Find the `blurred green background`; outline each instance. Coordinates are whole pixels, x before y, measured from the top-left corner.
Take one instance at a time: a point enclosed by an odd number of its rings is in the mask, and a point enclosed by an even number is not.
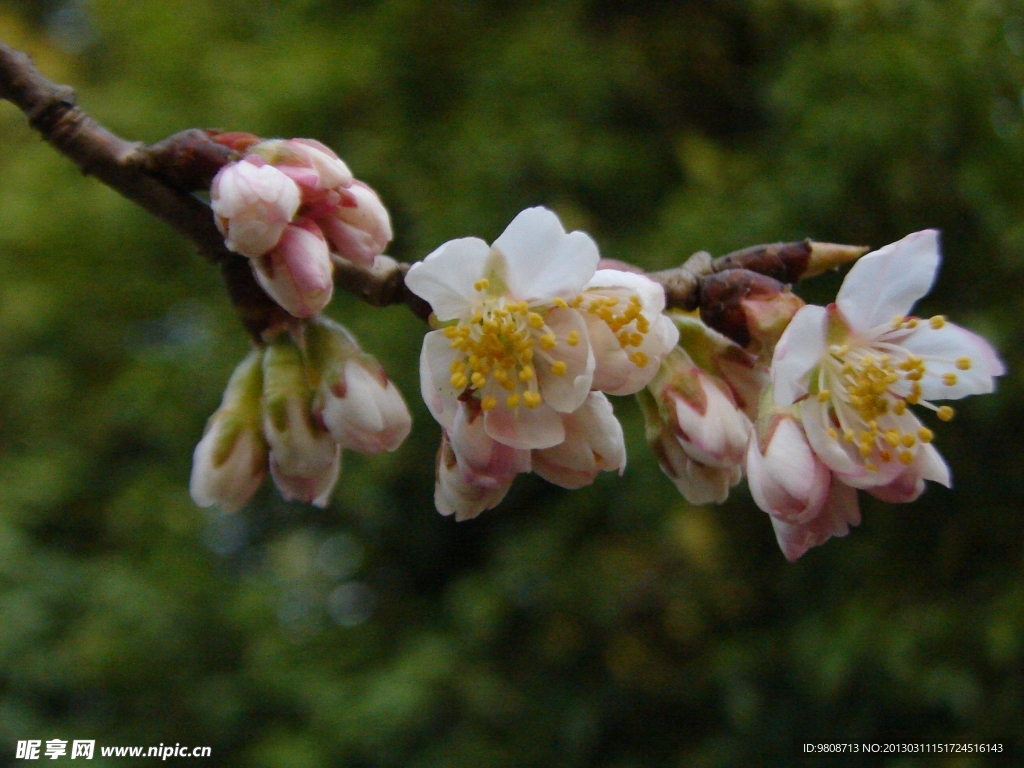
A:
[[[992,339],[1010,365],[996,395],[963,402],[955,421],[935,427],[956,484],[930,488],[915,505],[885,506],[862,494],[863,526],[788,565],[744,486],[723,507],[691,508],[647,453],[636,403],[616,398],[631,453],[627,474],[572,493],[524,476],[499,508],[461,525],[433,511],[433,458],[440,432],[419,400],[416,359],[424,327],[402,307],[376,310],[339,295],[328,310],[380,358],[408,397],[417,425],[401,451],[375,459],[347,453],[342,479],[328,510],[285,504],[268,486],[236,517],[195,509],[187,493],[192,449],[247,343],[212,268],[181,237],[77,170],[37,138],[14,107],[0,103],[0,764],[12,761],[16,739],[96,739],[100,745],[211,745],[206,764],[277,767],[729,766],[794,764],[805,742],[996,742],[1024,755],[1024,474],[1019,346],[1024,340],[1024,4],[1007,0],[681,0],[677,2],[372,0],[223,3],[153,0],[8,0],[0,5],[0,39],[32,52],[45,75],[73,85],[88,112],[125,137],[150,142],[195,125],[319,139],[334,147],[391,207],[397,236],[390,254],[413,261],[454,236],[496,237],[521,208],[544,203],[597,239],[604,255],[665,269],[699,248],[718,254],[750,244],[808,238],[882,246],[922,227],[941,227],[946,262],[920,314],[942,313]],[[824,761],[823,765],[985,765],[988,758],[877,758]],[[842,278],[834,274],[800,287],[805,299],[826,303]]]

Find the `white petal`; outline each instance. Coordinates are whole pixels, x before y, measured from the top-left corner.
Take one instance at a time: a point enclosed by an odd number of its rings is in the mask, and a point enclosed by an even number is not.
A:
[[[791,523],[806,523],[820,513],[827,496],[830,480],[830,472],[814,455],[799,425],[793,418],[782,418],[778,423],[763,455],[755,433],[750,441],[746,458],[746,469],[751,493],[758,507],[769,514]]]
[[[938,231],[931,229],[915,233],[860,258],[847,275],[837,295],[836,303],[846,320],[858,331],[864,331],[892,321],[894,317],[907,315],[915,303],[930,290],[940,263]]]
[[[807,393],[810,373],[820,362],[826,350],[826,334],[827,312],[825,308],[814,305],[807,305],[799,310],[785,330],[775,349],[771,366],[771,379],[774,390],[774,402],[780,406],[788,406]]]
[[[556,346],[546,352],[552,359],[566,363],[566,374],[556,375],[551,370],[551,364],[539,354],[534,355],[534,363],[540,392],[547,403],[557,411],[566,413],[575,411],[585,401],[592,386],[595,363],[595,358],[587,339],[587,327],[579,313],[572,309],[560,309],[556,308],[547,313],[546,324],[556,336]],[[576,331],[580,340],[575,346],[571,346],[564,340],[572,331]],[[539,343],[534,346],[538,351],[542,350]]]
[[[1005,374],[1005,367],[992,347],[985,339],[957,325],[947,322],[941,329],[934,329],[926,322],[921,322],[915,331],[899,343],[910,352],[925,358],[926,376],[920,381],[923,397],[928,400],[957,399],[970,395],[992,393],[996,387],[992,377]],[[954,361],[965,356],[970,362],[969,370],[959,370]],[[955,375],[956,383],[950,387],[942,381],[942,375],[951,373]],[[935,356],[944,360],[927,359]]]
[[[471,237],[449,241],[428,255],[423,261],[413,264],[405,278],[406,284],[412,292],[424,299],[430,304],[438,320],[445,321],[459,318],[468,311],[475,293],[473,283],[482,277],[487,256],[490,249],[484,241],[478,238]]]
[[[570,298],[578,294],[594,274],[599,260],[598,248],[589,236],[579,230],[566,234],[557,216],[547,208],[537,207],[521,211],[492,245],[504,255],[508,267],[507,284],[512,297],[524,300],[556,297]]]
[[[527,408],[523,406],[512,409],[505,407],[504,403],[499,403],[498,407],[485,413],[485,429],[492,438],[513,448],[536,449],[548,448],[562,442],[565,438],[564,426],[556,411],[545,403],[541,403],[537,408]]]
[[[641,300],[641,306],[644,314],[654,314],[662,312],[665,306],[665,295],[663,287],[644,275],[616,270],[601,269],[597,271],[586,285],[585,290],[601,288],[622,288],[638,295]]]
[[[867,472],[852,446],[841,439],[834,439],[827,432],[828,405],[820,403],[816,398],[809,398],[801,402],[801,412],[803,424],[808,440],[815,453],[825,465],[848,480],[865,476]]]
[[[451,384],[451,363],[462,356],[461,351],[453,349],[442,331],[432,331],[425,335],[420,358],[420,375],[421,395],[434,418],[446,429],[451,429],[457,405],[457,398],[461,391],[454,388]]]

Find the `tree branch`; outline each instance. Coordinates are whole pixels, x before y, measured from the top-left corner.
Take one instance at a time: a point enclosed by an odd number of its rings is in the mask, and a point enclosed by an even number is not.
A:
[[[28,55],[0,43],[0,97],[18,106],[42,137],[81,169],[159,218],[191,241],[204,256],[220,266],[230,298],[242,321],[256,341],[294,319],[265,294],[254,278],[248,259],[227,250],[208,204],[194,195],[193,191],[208,190],[214,174],[225,164],[240,157],[229,138],[240,136],[196,129],[185,130],[151,146],[122,139],[99,124],[78,107],[71,87],[54,84],[37,71]],[[868,249],[807,241],[755,246],[713,260],[706,252],[697,252],[678,268],[648,274],[665,288],[667,306],[691,310],[701,307],[703,280],[723,270],[750,270],[788,284],[855,259]],[[420,318],[429,318],[430,305],[410,291],[403,280],[410,266],[381,255],[370,271],[336,257],[334,283],[374,306],[405,304]]]

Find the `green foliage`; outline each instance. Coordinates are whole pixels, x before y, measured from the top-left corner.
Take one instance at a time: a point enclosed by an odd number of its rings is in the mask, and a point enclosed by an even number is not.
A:
[[[247,343],[211,267],[170,230],[76,170],[31,134],[21,113],[0,103],[0,580],[0,753],[12,757],[15,739],[88,738],[103,744],[210,744],[216,766],[666,766],[793,765],[803,742],[997,742],[1024,751],[1024,541],[1019,297],[1024,287],[1024,8],[1007,0],[693,0],[620,4],[599,0],[434,3],[418,0],[221,3],[103,0],[59,6],[25,0],[0,8],[0,39],[31,50],[46,75],[77,86],[82,106],[123,136],[151,142],[192,125],[317,138],[334,147],[392,208],[397,236],[391,254],[415,261],[449,238],[474,234],[492,240],[519,209],[542,202],[597,238],[605,255],[660,269],[701,248],[717,253],[759,242],[805,238],[882,245],[925,226],[942,228],[946,263],[922,314],[941,312],[995,340],[1011,367],[995,396],[964,403],[955,422],[935,427],[956,482],[952,491],[932,487],[915,505],[888,507],[863,496],[864,525],[789,566],[777,550],[768,520],[741,489],[721,508],[690,508],[647,454],[635,403],[617,400],[631,452],[627,474],[572,493],[523,477],[500,508],[458,526],[432,509],[433,459],[439,431],[418,399],[417,356],[424,327],[401,307],[378,311],[341,295],[330,308],[386,366],[412,405],[417,426],[401,451],[374,459],[348,454],[336,498],[326,511],[286,504],[265,487],[239,516],[204,515],[187,497],[190,453]],[[801,287],[806,299],[827,302],[838,276]],[[878,759],[886,765],[936,765],[935,758]]]

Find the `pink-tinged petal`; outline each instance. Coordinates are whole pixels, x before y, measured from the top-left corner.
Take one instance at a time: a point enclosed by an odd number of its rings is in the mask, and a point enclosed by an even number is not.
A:
[[[493,247],[504,256],[507,266],[507,286],[512,296],[520,300],[559,297],[568,299],[576,295],[594,274],[599,260],[598,248],[589,236],[579,230],[566,234],[557,216],[546,208],[538,207],[524,210],[516,216],[503,233],[493,242]]]
[[[781,550],[788,561],[794,562],[811,548],[822,545],[832,536],[842,537],[848,535],[850,525],[856,526],[861,521],[855,490],[836,480],[833,480],[828,498],[820,514],[808,522],[800,524],[789,523],[774,517],[770,518]]]
[[[228,220],[225,244],[229,250],[251,258],[256,258],[265,254],[278,244],[287,226],[287,222],[283,220],[268,220],[261,213],[249,218],[238,217]]]
[[[756,433],[752,436],[747,453],[746,470],[751,493],[758,507],[772,516],[793,524],[805,523],[819,515],[827,497],[830,481],[830,472],[814,455],[798,423],[793,418],[781,417],[778,422],[763,453]]]
[[[516,474],[530,471],[530,451],[513,448],[498,442],[486,434],[484,426],[484,413],[475,407],[460,402],[455,415],[452,428],[449,432],[449,439],[464,479],[476,486],[493,489],[510,483]]]
[[[373,264],[375,257],[383,252],[392,238],[392,232],[389,214],[376,192],[361,182],[355,181],[347,190],[355,205],[341,205],[336,207],[331,215],[318,220],[333,248],[338,254],[354,263],[369,267]]]
[[[431,253],[422,261],[412,265],[405,278],[406,284],[412,292],[424,299],[430,304],[438,320],[443,322],[461,317],[469,311],[475,294],[474,283],[482,277],[490,248],[479,238],[471,237],[449,241]]]
[[[330,302],[333,289],[333,265],[325,242],[316,225],[309,222],[302,222],[287,227],[275,249],[261,258],[252,260],[253,271],[260,285],[278,304],[295,317],[309,317],[318,313]]]
[[[855,330],[862,332],[892,321],[894,317],[908,315],[914,304],[930,290],[939,266],[939,234],[937,230],[923,230],[862,257],[853,265],[837,295],[836,304]]]
[[[435,493],[435,505],[439,513],[446,516],[454,515],[457,522],[474,518],[482,512],[495,506],[505,497],[511,485],[511,479],[505,484],[496,488],[477,485],[466,479],[459,465],[458,459],[449,441],[447,434],[443,434],[437,458]]]
[[[651,443],[651,447],[657,458],[662,471],[671,479],[681,494],[690,504],[699,505],[726,502],[731,487],[736,485],[742,479],[742,470],[739,464],[728,469],[707,467],[694,460],[687,454],[671,432],[666,429]]]
[[[579,313],[572,309],[554,309],[546,316],[546,326],[555,334],[556,346],[540,355],[542,348],[539,343],[534,346],[538,351],[533,360],[540,392],[547,404],[557,411],[565,413],[575,411],[585,401],[592,386],[595,364],[595,357],[587,340],[587,327]],[[554,374],[551,367],[555,361],[561,361],[567,367],[563,375]],[[574,346],[568,344],[566,339],[575,330],[580,341]]]
[[[567,436],[563,442],[553,447],[533,452],[533,471],[548,481],[565,488],[576,489],[592,484],[598,472],[619,470],[620,476],[625,469],[626,453],[622,428],[614,414],[611,404],[602,393],[591,393],[586,402],[574,413],[561,416]]]
[[[341,463],[341,450],[336,445],[333,461],[324,468],[313,474],[289,474],[284,471],[272,452],[270,459],[270,471],[275,484],[286,501],[298,501],[304,503],[310,503],[321,508],[325,508],[339,476]]]
[[[565,438],[564,426],[556,411],[544,403],[533,409],[522,406],[512,409],[505,407],[504,403],[499,403],[498,407],[485,413],[485,427],[487,434],[497,441],[514,448],[531,449],[549,448],[562,442]]]
[[[449,341],[442,331],[432,331],[425,335],[420,358],[420,375],[421,395],[434,418],[446,429],[451,429],[457,406],[457,399],[463,389],[457,389],[450,384],[452,361],[462,358],[462,353],[452,348]]]
[[[888,483],[867,489],[871,494],[888,503],[907,503],[916,500],[925,489],[925,481],[932,480],[950,488],[951,482],[949,468],[936,449],[930,444],[921,444],[918,448],[913,462]]]
[[[703,394],[698,403],[694,402],[670,385],[663,390],[661,396],[663,406],[667,412],[667,420],[683,448],[692,458],[709,467],[728,468],[743,461],[751,430],[751,423],[710,375],[694,367],[695,382]]]
[[[970,395],[992,393],[996,387],[993,377],[1005,374],[1005,367],[993,348],[986,340],[962,327],[947,322],[939,329],[932,328],[928,322],[920,322],[916,330],[899,342],[908,352],[924,358],[926,374],[920,382],[924,400],[958,399]],[[957,365],[957,361],[965,357],[970,368],[962,371]],[[945,383],[942,377],[950,375],[955,383],[951,385]]]
[[[845,442],[841,437],[837,439],[830,436],[826,430],[832,425],[828,420],[828,405],[820,403],[816,398],[807,398],[800,405],[803,425],[809,443],[817,456],[828,468],[842,476],[847,481],[865,476],[867,472],[854,446]]]
[[[810,374],[820,362],[826,350],[826,334],[827,312],[825,308],[813,305],[807,305],[799,310],[782,335],[775,349],[770,372],[775,404],[782,407],[790,405],[807,393]]]
[[[243,507],[257,490],[267,472],[267,448],[255,424],[246,424],[233,414],[218,412],[211,418],[208,430],[194,451],[189,493],[197,505],[204,508],[217,504],[224,512],[233,512]]]

